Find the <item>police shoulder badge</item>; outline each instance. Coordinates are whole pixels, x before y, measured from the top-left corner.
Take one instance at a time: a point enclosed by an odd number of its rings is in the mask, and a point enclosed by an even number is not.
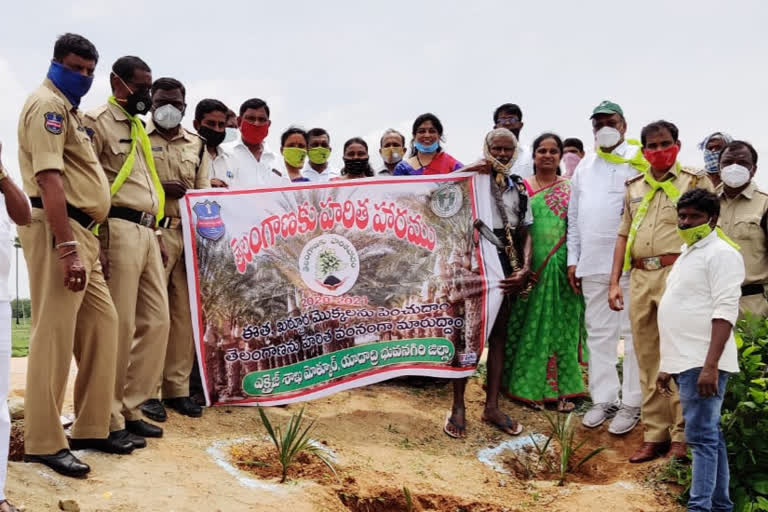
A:
[[[55,135],[58,135],[62,133],[63,121],[63,116],[55,112],[48,112],[44,114],[44,126],[47,131]]]

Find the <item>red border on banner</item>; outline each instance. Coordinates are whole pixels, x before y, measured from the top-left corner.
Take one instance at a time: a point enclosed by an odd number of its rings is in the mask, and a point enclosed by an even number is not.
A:
[[[199,271],[197,258],[196,233],[192,215],[191,199],[202,196],[216,196],[239,195],[254,193],[279,192],[320,188],[357,187],[361,185],[356,180],[347,180],[347,182],[310,183],[276,187],[230,190],[188,191],[184,197],[188,219],[194,269],[195,301],[198,320],[198,332],[201,357],[199,363],[202,370],[206,396],[210,402],[208,386],[208,372],[206,354],[207,348],[203,340],[204,334],[203,316],[200,301]],[[211,402],[213,406],[222,405],[238,405],[289,400],[322,391],[331,387],[388,372],[407,370],[426,370],[446,372],[464,372],[476,370],[477,365],[463,368],[419,364],[417,365],[407,365],[370,370],[289,394],[284,394],[267,397],[255,397],[229,402]],[[424,183],[469,181],[471,214],[473,222],[477,217],[477,213],[474,180],[472,175],[454,176],[449,175],[437,176],[433,175],[429,178],[391,179],[376,179],[375,184],[402,184],[406,182]],[[478,244],[475,250],[482,281],[482,302],[480,356],[484,350],[486,335],[488,290],[481,244]]]

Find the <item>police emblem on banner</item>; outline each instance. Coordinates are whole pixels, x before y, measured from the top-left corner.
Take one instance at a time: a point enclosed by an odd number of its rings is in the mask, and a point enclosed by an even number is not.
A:
[[[193,208],[196,215],[196,229],[198,234],[204,238],[215,241],[219,240],[225,233],[225,226],[220,214],[221,206],[216,202],[206,201],[202,203],[196,203]]]
[[[55,135],[62,134],[63,116],[57,113],[53,112],[48,112],[44,114],[44,126],[46,130]]]

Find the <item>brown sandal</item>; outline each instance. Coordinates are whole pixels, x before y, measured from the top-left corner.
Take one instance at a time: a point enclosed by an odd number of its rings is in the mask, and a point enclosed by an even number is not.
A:
[[[9,512],[20,512],[18,508],[13,505],[6,499],[5,499],[1,501],[0,502],[0,506],[4,504],[7,504],[9,508]]]

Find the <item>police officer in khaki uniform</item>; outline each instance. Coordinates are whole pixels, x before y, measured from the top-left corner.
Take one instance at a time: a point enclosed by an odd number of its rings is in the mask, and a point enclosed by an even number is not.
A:
[[[143,420],[139,406],[154,394],[162,372],[169,327],[169,314],[164,267],[165,251],[157,224],[163,213],[164,193],[155,169],[150,143],[143,124],[137,116],[146,113],[150,107],[151,72],[146,63],[137,57],[129,56],[118,59],[113,66],[110,80],[113,93],[106,104],[86,114],[86,123],[93,131],[93,144],[111,187],[112,199],[106,226],[101,226],[99,234],[105,261],[107,282],[118,314],[119,331],[116,380],[110,430],[122,439],[129,439],[136,448],[146,446],[145,437],[162,437],[162,429]]]
[[[156,168],[166,195],[165,215],[160,224],[168,256],[165,268],[170,310],[170,327],[161,386],[162,397],[167,405],[182,414],[192,417],[200,417],[203,409],[190,398],[190,377],[195,357],[185,262],[179,201],[189,189],[202,189],[211,187],[209,177],[210,159],[203,139],[179,125],[186,109],[184,85],[172,78],[159,78],[152,86],[152,119],[147,126]],[[157,421],[166,421],[166,412],[162,403],[153,397],[140,407],[146,416]]]
[[[720,161],[720,177],[723,183],[717,188],[721,203],[719,225],[727,235],[739,245],[744,260],[746,275],[742,288],[742,297],[740,301],[740,314],[742,318],[747,311],[762,317],[768,316],[768,300],[766,300],[766,284],[768,284],[768,194],[758,189],[753,180],[757,167],[758,154],[751,144],[743,141],[733,141],[722,151]]]
[[[98,57],[97,50],[90,41],[76,34],[65,34],[57,40],[47,79],[26,101],[19,119],[19,161],[25,192],[31,197],[32,223],[17,228],[29,271],[30,291],[34,312],[32,324],[25,396],[25,461],[42,463],[65,476],[84,476],[91,468],[71,454],[70,449],[88,448],[114,453],[131,453],[132,443],[111,436],[109,428],[117,349],[117,315],[99,263],[99,242],[90,230],[91,226],[106,219],[109,208],[109,186],[97,159],[78,107],[80,100],[90,87]],[[76,417],[69,444],[60,420],[72,354],[77,359],[78,373],[74,391]]]
[[[609,295],[609,306],[616,311],[623,309],[623,298],[619,282],[623,270],[630,266],[630,320],[643,393],[642,420],[645,428],[644,443],[629,460],[634,463],[645,462],[666,454],[675,457],[686,457],[682,412],[678,395],[667,397],[657,391],[656,384],[660,360],[657,309],[665,288],[666,278],[681,249],[682,241],[677,233],[677,219],[676,198],[696,186],[713,192],[712,183],[702,174],[681,167],[676,160],[680,147],[677,126],[665,121],[658,121],[643,128],[641,136],[643,154],[650,164],[649,170],[627,181],[624,205],[615,248]]]

